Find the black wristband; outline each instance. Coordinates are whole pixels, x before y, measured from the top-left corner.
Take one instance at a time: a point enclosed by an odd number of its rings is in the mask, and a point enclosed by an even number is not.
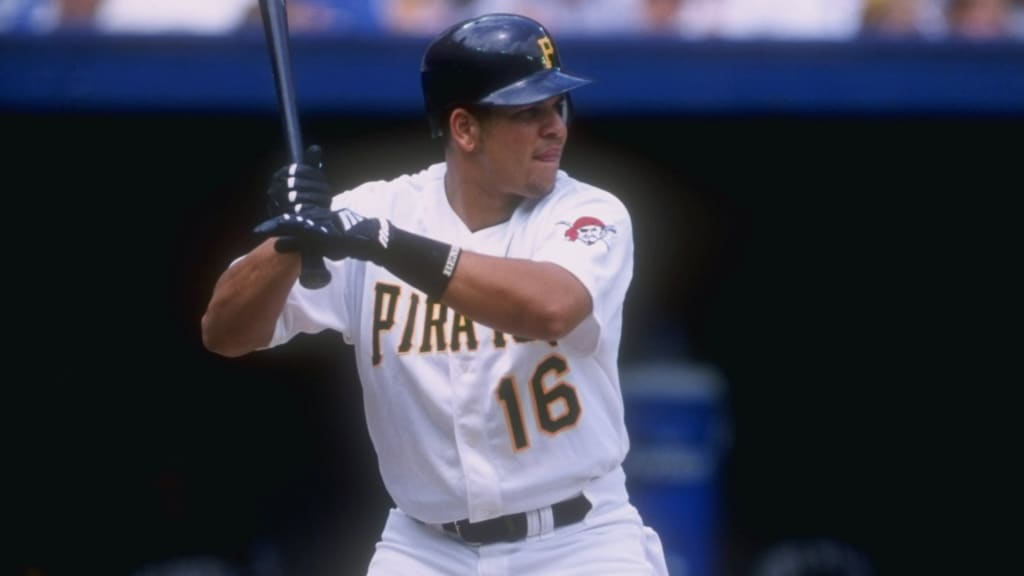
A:
[[[457,265],[461,252],[459,247],[402,230],[389,224],[388,243],[379,263],[410,285],[426,293],[428,297],[437,301],[445,291]]]

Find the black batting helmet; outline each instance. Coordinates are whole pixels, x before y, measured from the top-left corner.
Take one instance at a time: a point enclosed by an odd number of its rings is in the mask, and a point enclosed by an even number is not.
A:
[[[444,134],[449,112],[458,106],[473,105],[512,106],[531,104],[587,84],[590,80],[563,72],[555,45],[546,29],[538,22],[524,16],[511,14],[488,14],[463,21],[442,32],[427,48],[421,64],[421,81],[427,115],[433,138]]]

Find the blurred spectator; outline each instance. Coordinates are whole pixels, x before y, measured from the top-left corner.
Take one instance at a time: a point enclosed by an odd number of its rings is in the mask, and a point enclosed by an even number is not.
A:
[[[100,31],[114,33],[141,33],[146,34],[169,33],[204,34],[222,34],[241,29],[258,0],[179,0],[167,1],[139,0],[101,0],[95,19],[96,28]]]
[[[950,36],[973,39],[999,39],[1011,37],[1011,5],[1010,0],[948,0],[946,7],[946,12],[947,31]]]
[[[669,35],[690,38],[703,38],[717,36],[721,26],[724,3],[720,0],[640,0],[635,7],[631,7],[630,11],[640,13],[639,28],[635,31],[646,35],[663,36]]]
[[[651,31],[658,31],[664,28],[673,28],[681,9],[684,0],[644,0],[641,6],[645,20],[651,23]]]
[[[627,10],[618,10],[620,19],[624,13],[634,12],[642,15],[642,32],[661,34],[670,33],[689,38],[760,39],[841,39],[855,36],[859,32],[863,0],[640,0]]]
[[[289,31],[293,33],[326,34],[375,34],[382,31],[381,0],[288,0],[286,4]],[[246,19],[249,26],[259,29],[262,25],[258,3],[253,3]]]
[[[891,37],[935,36],[941,33],[944,27],[941,6],[934,0],[866,0],[863,8],[861,30],[862,34],[866,36]]]
[[[642,8],[645,26],[645,32],[656,35],[665,34],[677,34],[681,31],[682,17],[682,7],[686,0],[644,0]]]
[[[60,0],[57,2],[60,6],[60,27],[91,27],[96,10],[99,5],[101,0]]]
[[[579,35],[610,35],[628,33],[647,32],[644,10],[644,5],[647,0],[472,0],[468,2],[462,2],[461,13],[471,16],[492,12],[509,12],[525,15],[545,23],[546,27],[553,33],[560,36]]]
[[[849,39],[859,33],[863,0],[720,0],[724,3],[722,27],[722,36],[734,39],[765,38],[772,39]]]
[[[455,4],[450,0],[378,0],[381,22],[385,31],[395,34],[406,35],[433,36],[455,21]]]
[[[725,0],[644,0],[646,21],[649,30],[655,33],[665,33],[673,31],[682,37],[691,39],[712,38],[721,36],[725,20],[727,6]]]
[[[92,26],[94,15],[101,0],[0,0],[0,31],[14,31],[34,33],[46,33],[59,29],[87,28]]]
[[[290,30],[299,32],[376,33],[382,29],[382,19],[378,0],[289,0],[287,7]]]

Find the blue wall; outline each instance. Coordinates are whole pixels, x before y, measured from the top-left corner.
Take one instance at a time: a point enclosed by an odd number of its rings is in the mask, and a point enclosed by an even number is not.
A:
[[[669,40],[596,40],[576,38],[561,42],[565,67],[599,81],[594,88],[578,92],[577,105],[580,114],[806,113],[1024,113],[1024,43],[979,43],[896,41],[785,43],[685,42]],[[275,102],[267,55],[262,35],[247,34],[231,37],[140,37],[72,35],[0,37],[0,107],[41,109],[196,110],[203,109],[273,111]],[[415,38],[340,38],[295,37],[292,48],[298,96],[302,112],[419,114],[418,63],[427,40]]]

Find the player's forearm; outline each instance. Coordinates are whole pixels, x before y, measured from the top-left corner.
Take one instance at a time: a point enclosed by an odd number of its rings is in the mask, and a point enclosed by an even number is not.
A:
[[[269,344],[272,337],[275,324],[286,299],[300,272],[300,257],[296,254],[279,254],[273,249],[274,238],[261,244],[242,260],[224,272],[217,284],[202,320],[202,335],[204,346],[211,351],[224,356],[234,357],[245,354]]]
[[[534,339],[555,340],[563,337],[573,329],[591,312],[592,304],[589,293],[579,280],[564,268],[551,263],[492,257],[464,251],[442,298],[443,302],[475,321],[510,334]]]

